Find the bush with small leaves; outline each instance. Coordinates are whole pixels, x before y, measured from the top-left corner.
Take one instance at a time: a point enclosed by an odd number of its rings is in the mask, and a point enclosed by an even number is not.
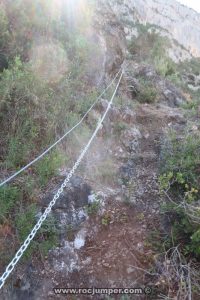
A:
[[[200,212],[198,202],[200,195],[199,186],[200,172],[199,174],[200,141],[200,137],[198,133],[191,133],[186,130],[181,139],[178,139],[175,133],[173,132],[168,136],[169,142],[167,148],[165,144],[162,149],[161,174],[159,178],[159,183],[161,195],[166,197],[166,202],[163,206],[163,211],[164,215],[167,215],[171,223],[171,234],[172,232],[171,246],[175,243],[180,244],[183,255],[191,256],[200,259],[200,250],[199,246],[200,238]]]
[[[21,197],[21,193],[19,188],[14,186],[6,186],[0,188],[0,223],[4,222],[11,212],[15,205],[17,205],[17,204]]]
[[[153,84],[149,82],[144,80],[140,80],[141,85],[141,89],[139,93],[138,93],[136,97],[139,102],[142,103],[155,103],[157,100],[158,93],[156,89]]]

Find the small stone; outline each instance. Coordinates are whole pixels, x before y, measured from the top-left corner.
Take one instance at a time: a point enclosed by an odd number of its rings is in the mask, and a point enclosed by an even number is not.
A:
[[[104,263],[103,266],[109,268],[111,266],[107,263]]]
[[[88,204],[92,204],[92,203],[96,202],[96,195],[94,194],[90,195],[88,197]]]
[[[198,128],[195,124],[192,128],[193,131],[197,131],[198,129]]]
[[[74,241],[74,248],[78,250],[84,246],[85,245],[85,241],[86,233],[84,230],[80,230],[76,237]]]
[[[138,243],[137,246],[137,247],[139,250],[143,249],[143,244],[142,243]]]
[[[127,273],[130,274],[134,272],[136,270],[132,267],[128,267],[127,269]]]

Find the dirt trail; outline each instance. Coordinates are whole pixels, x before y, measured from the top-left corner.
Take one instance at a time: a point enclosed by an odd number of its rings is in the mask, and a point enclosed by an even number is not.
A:
[[[55,296],[53,288],[60,287],[89,288],[93,287],[110,288],[144,287],[150,285],[155,286],[156,277],[151,275],[146,271],[152,267],[154,254],[148,243],[148,238],[152,231],[159,227],[159,212],[160,200],[157,182],[159,159],[160,144],[163,138],[164,131],[171,126],[184,126],[185,122],[180,110],[159,105],[137,105],[132,119],[126,118],[127,126],[119,139],[108,143],[104,143],[105,151],[109,152],[115,159],[115,163],[118,167],[118,182],[101,190],[99,185],[93,182],[92,189],[99,192],[104,201],[99,213],[89,217],[80,227],[85,245],[78,250],[73,247],[73,241],[76,233],[72,233],[71,240],[66,241],[54,254],[50,253],[42,265],[38,263],[37,258],[33,258],[31,266],[27,266],[23,271],[29,279],[24,288],[18,289],[15,281],[15,288],[10,297],[6,293],[4,299],[30,299],[34,300],[45,299],[62,299],[62,296]],[[91,297],[83,295],[77,296],[64,295],[65,299],[74,300],[91,299]],[[147,295],[136,295],[129,299],[151,299]],[[92,299],[106,299],[106,296],[95,295]],[[92,161],[96,154],[95,151],[89,155]],[[113,295],[110,299],[121,299],[120,296]],[[110,126],[114,126],[117,118]]]
[[[185,122],[179,110],[163,106],[140,105],[136,108],[135,117],[135,122],[129,123],[127,131],[136,127],[140,134],[136,151],[126,151],[126,158],[121,161],[118,159],[119,166],[123,167],[123,173],[127,171],[128,175],[126,184],[121,186],[117,185],[106,198],[104,213],[88,219],[84,226],[87,233],[85,246],[77,252],[82,264],[79,271],[72,272],[67,278],[57,279],[58,286],[72,287],[108,287],[112,288],[117,287],[143,287],[151,282],[155,283],[155,279],[146,272],[151,266],[153,261],[153,252],[147,243],[149,234],[159,226],[159,210],[160,200],[157,183],[157,178],[159,162],[159,151],[165,129],[173,125],[182,124]],[[125,152],[123,144],[113,145],[111,149],[115,149],[121,146]],[[80,296],[75,299],[89,299],[89,296]],[[149,299],[149,296],[139,296],[137,298],[142,299]],[[95,299],[105,299],[105,297],[95,295]],[[102,220],[106,220],[107,224],[102,225]],[[121,299],[118,295],[111,299]],[[133,295],[131,299],[135,299],[137,297]],[[134,172],[129,172],[131,168]],[[67,299],[73,299],[71,296]],[[54,299],[53,293],[51,296]],[[130,145],[132,141],[130,138]]]

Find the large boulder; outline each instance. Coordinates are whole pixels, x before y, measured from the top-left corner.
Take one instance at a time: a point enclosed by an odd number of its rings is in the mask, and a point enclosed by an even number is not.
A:
[[[80,177],[74,176],[66,188],[57,201],[55,205],[52,210],[53,217],[55,218],[57,226],[61,234],[66,232],[67,226],[71,226],[75,227],[79,225],[85,220],[86,216],[84,208],[88,203],[88,197],[91,193],[91,189]],[[59,184],[49,191],[41,201],[42,210],[46,208],[52,199],[54,195],[60,186],[64,178],[60,178]]]

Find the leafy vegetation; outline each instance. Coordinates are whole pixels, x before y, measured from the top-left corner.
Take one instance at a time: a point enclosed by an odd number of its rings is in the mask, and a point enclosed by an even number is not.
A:
[[[47,184],[47,183],[53,176],[57,175],[57,171],[59,167],[60,166],[65,162],[64,157],[60,154],[56,152],[53,152],[42,160],[37,163],[35,169],[36,167],[36,172],[40,186],[43,186]]]
[[[5,222],[6,218],[10,215],[9,214],[15,205],[17,205],[17,203],[19,200],[21,196],[21,195],[20,191],[18,187],[9,187],[5,186],[0,188],[0,208],[1,206],[0,215],[0,223]]]
[[[190,73],[197,75],[197,76],[200,75],[200,59],[198,58],[193,58],[190,60],[186,60],[182,62],[178,65],[179,71],[183,72]]]
[[[199,187],[200,171],[199,173],[200,141],[200,137],[198,133],[185,131],[181,139],[178,139],[175,133],[171,133],[167,145],[165,145],[162,156],[161,174],[159,180],[161,193],[166,197],[166,202],[163,206],[163,213],[170,218],[172,226],[171,234],[172,232],[171,242],[176,245],[181,244],[183,254],[200,258],[200,234],[199,236],[200,228],[200,214],[198,201],[200,194]]]
[[[100,203],[101,205],[100,201],[99,196],[95,194],[93,194],[93,199],[92,203],[89,204],[86,208],[87,213],[91,215],[93,215],[97,214],[100,208]]]
[[[150,82],[141,78],[140,81],[141,90],[140,91],[137,95],[137,100],[141,103],[152,103],[156,102],[158,93],[157,92],[156,88],[154,87],[153,83]]]
[[[99,200],[97,200],[87,206],[86,210],[89,215],[94,215],[98,213],[100,207],[100,203]]]
[[[196,88],[195,85],[195,77],[200,75],[200,59],[198,58],[193,58],[190,60],[186,60],[177,64],[176,65],[176,72],[166,77],[171,81],[177,86],[181,88],[186,94],[190,95],[191,100],[183,106],[186,109],[190,109],[194,111],[194,113],[200,102],[200,89],[198,89],[198,85]],[[194,83],[194,88],[192,88],[188,85],[193,85]]]
[[[108,212],[104,214],[101,220],[101,224],[104,226],[108,226],[109,225],[111,221],[111,217],[109,213]]]
[[[78,121],[92,103],[96,97],[96,93],[89,82],[90,78],[88,66],[94,51],[97,55],[99,50],[96,45],[85,33],[90,22],[91,12],[90,4],[84,11],[84,16],[81,16],[76,24],[69,24],[69,16],[66,15],[66,11],[61,9],[59,14],[58,1],[52,1],[50,5],[48,0],[24,1],[7,1],[3,0],[0,4],[0,133],[1,137],[0,158],[0,164],[7,174],[14,172],[32,160]],[[20,184],[14,182],[7,187],[0,189],[0,220],[3,230],[8,226],[13,238],[13,251],[17,248],[37,222],[38,202],[37,196],[46,188],[48,181],[58,174],[58,170],[68,159],[69,155],[73,156],[63,143],[62,147],[56,149],[36,164],[30,168],[25,173],[18,177]],[[40,232],[27,256],[39,246],[42,257],[46,255],[49,249],[56,244],[56,233],[55,226],[49,224]],[[85,132],[81,133],[83,138],[91,132],[87,125],[82,128]],[[0,242],[2,246],[2,253],[5,252],[3,236],[0,236]],[[72,146],[78,144],[77,135],[71,142]],[[6,261],[1,258],[0,265]],[[65,148],[65,157],[63,154]]]
[[[132,39],[128,46],[129,51],[132,55],[136,56],[138,61],[149,63],[154,65],[158,73],[163,76],[169,76],[175,73],[176,67],[175,63],[170,59],[167,53],[167,49],[169,48],[170,44],[169,40],[165,37],[163,37],[158,33],[157,33],[155,28],[151,28],[152,26],[147,24],[146,26],[141,24],[137,26],[139,34],[137,38]]]
[[[114,127],[115,134],[118,136],[125,130],[127,129],[127,124],[125,122],[121,121],[119,121],[119,123],[118,121]]]
[[[47,256],[49,250],[57,246],[59,241],[58,236],[58,231],[56,227],[56,222],[53,216],[49,216],[44,223],[39,233],[38,244],[39,250],[41,254],[43,257]]]
[[[42,256],[46,256],[47,255],[49,250],[53,248],[58,242],[57,231],[55,225],[55,221],[53,217],[49,217],[44,223],[42,228],[40,230],[38,239],[33,241],[32,242],[28,249],[25,253],[25,258],[29,258],[33,251],[39,247],[39,250]],[[30,233],[36,222],[36,219],[37,209],[35,204],[31,204],[26,210],[21,211],[17,214],[15,219],[15,223],[17,230],[18,237],[20,242],[23,242],[28,235]]]
[[[166,78],[173,83],[178,87],[184,92],[190,96],[192,100],[183,106],[184,108],[189,109],[191,108],[190,114],[196,115],[196,109],[199,105],[200,93],[200,89],[195,87],[193,88],[189,87],[190,77],[192,78],[200,75],[200,58],[195,58],[181,62],[177,64],[170,58],[167,51],[170,46],[170,42],[168,38],[164,37],[159,34],[159,27],[152,25],[147,23],[146,25],[140,24],[131,24],[136,28],[138,32],[138,37],[132,38],[132,40],[128,42],[128,48],[130,53],[134,56],[136,60],[142,63],[145,62],[145,63],[153,65],[158,74]],[[148,102],[148,98],[150,99],[149,102],[151,102],[151,95],[155,92],[151,90],[151,86],[147,95],[142,96],[144,102]],[[141,101],[143,100],[139,99]]]
[[[28,235],[32,229],[35,224],[36,206],[37,205],[33,204],[28,208],[20,212],[16,215],[15,222],[17,233],[20,243],[22,243]],[[30,246],[26,253],[25,252],[25,257],[28,258],[36,247],[36,242],[34,241]]]

